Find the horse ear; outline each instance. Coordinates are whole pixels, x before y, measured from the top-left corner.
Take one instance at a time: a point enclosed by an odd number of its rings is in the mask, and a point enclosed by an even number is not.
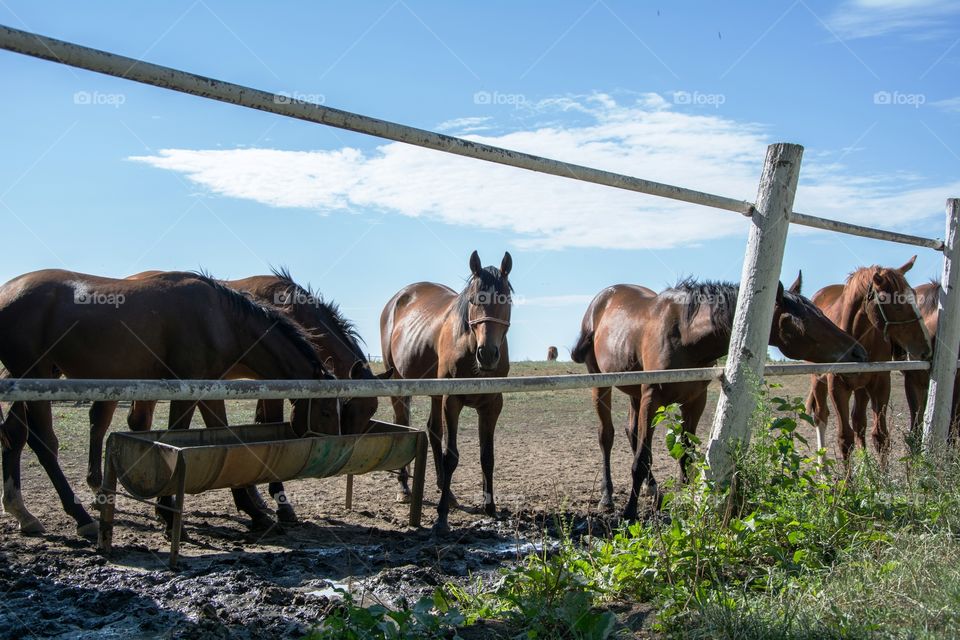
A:
[[[802,271],[803,270],[799,271],[796,279],[789,289],[790,292],[798,295],[801,293],[802,283]]]
[[[502,277],[506,277],[510,272],[512,268],[512,258],[509,252],[505,252],[501,265],[500,269]]]
[[[917,255],[913,255],[905,264],[898,268],[898,270],[901,274],[905,274],[907,272],[913,267],[917,257]]]
[[[778,285],[776,295],[776,304],[781,304],[784,294],[784,288],[782,282],[778,281]]]
[[[880,271],[876,270],[873,274],[872,279],[874,286],[881,287],[885,284],[884,278]]]
[[[470,256],[469,264],[472,274],[479,276],[482,269],[482,264],[479,257],[478,253],[475,249]]]
[[[366,365],[363,361],[357,359],[351,367],[348,378],[354,380],[361,379]]]
[[[391,367],[387,368],[383,373],[375,375],[377,378],[383,380],[392,378],[395,372],[395,368],[391,366]]]

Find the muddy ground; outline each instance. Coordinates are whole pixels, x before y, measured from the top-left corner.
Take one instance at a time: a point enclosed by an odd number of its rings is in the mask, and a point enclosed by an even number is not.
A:
[[[0,516],[0,638],[73,637],[244,638],[299,637],[318,624],[340,598],[339,589],[349,590],[366,603],[381,602],[395,607],[402,598],[412,602],[448,581],[467,583],[478,577],[491,579],[529,552],[555,544],[558,514],[573,527],[575,534],[604,531],[615,522],[595,509],[599,496],[599,452],[589,390],[507,396],[496,436],[495,490],[499,512],[494,520],[483,515],[475,413],[465,411],[461,424],[461,463],[452,484],[464,507],[450,513],[451,534],[438,537],[431,534],[437,496],[432,465],[428,465],[423,528],[415,531],[407,526],[408,506],[395,503],[396,477],[384,472],[356,478],[353,511],[344,509],[345,478],[288,482],[286,491],[304,524],[265,532],[251,532],[226,490],[187,497],[185,526],[189,541],[184,544],[178,571],[167,569],[168,544],[150,506],[119,497],[113,556],[108,560],[98,555],[93,545],[75,535],[74,522],[65,515],[46,476],[30,451],[24,454],[23,493],[27,505],[48,529],[43,537],[20,537],[12,516]],[[86,407],[63,402],[54,408],[61,445],[61,463],[79,496],[87,501],[92,495],[86,487]],[[629,485],[630,450],[619,425],[613,458],[617,505],[624,503]],[[902,451],[905,410],[901,377],[896,373],[890,414],[895,451]],[[527,363],[514,366],[513,375],[580,373],[581,367],[568,363]],[[661,481],[676,476],[675,463],[666,455],[661,434],[655,439],[655,472]],[[238,401],[229,405],[231,423],[252,422],[252,404]],[[625,622],[643,635],[652,620],[640,610]],[[807,378],[784,379],[786,394],[805,395]],[[413,424],[424,425],[428,403],[420,398],[414,406]],[[626,401],[619,393],[614,399],[616,424],[625,424]],[[712,398],[699,428],[707,432],[717,391],[711,387]],[[123,407],[113,421],[116,429],[125,422]],[[164,408],[158,410],[158,425],[165,423]],[[378,418],[392,418],[382,406]],[[499,635],[492,627],[483,638]]]

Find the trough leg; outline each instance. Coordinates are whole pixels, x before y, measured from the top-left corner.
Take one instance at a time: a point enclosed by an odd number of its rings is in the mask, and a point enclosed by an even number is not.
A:
[[[171,549],[169,563],[171,569],[175,569],[178,561],[182,531],[184,507],[185,465],[182,456],[178,458],[176,470],[177,493],[175,499],[171,533]]]
[[[417,436],[417,448],[414,466],[413,488],[410,503],[409,523],[411,527],[420,527],[422,515],[422,507],[425,479],[425,473],[428,441],[426,433],[420,432]]]
[[[350,511],[352,508],[354,476],[352,474],[348,474],[346,478],[346,491],[345,502],[346,510]]]
[[[100,521],[98,545],[100,551],[104,556],[108,556],[112,553],[113,531],[117,484],[117,473],[108,442],[104,477],[102,485],[98,493],[97,499],[100,506]]]

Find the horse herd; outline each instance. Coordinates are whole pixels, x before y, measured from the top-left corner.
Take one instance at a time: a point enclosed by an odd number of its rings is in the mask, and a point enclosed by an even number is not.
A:
[[[44,270],[21,275],[0,287],[0,359],[10,377],[132,379],[375,379],[352,324],[329,302],[282,270],[241,280],[221,281],[202,273],[149,271],[118,280],[60,270]],[[929,357],[936,326],[938,283],[911,288],[904,275],[913,265],[915,257],[899,268],[863,267],[853,272],[844,284],[826,286],[809,299],[801,295],[802,275],[788,288],[778,287],[769,343],[791,358],[819,362],[857,362]],[[453,378],[507,375],[510,367],[507,337],[512,310],[511,255],[506,252],[499,267],[483,266],[475,250],[469,258],[470,277],[460,293],[440,284],[421,282],[404,287],[388,301],[380,317],[384,378]],[[637,285],[615,285],[602,290],[588,306],[571,357],[595,373],[713,366],[728,350],[738,288],[735,284],[687,279],[660,293]],[[25,444],[34,451],[81,536],[95,537],[98,526],[75,496],[57,461],[58,444],[49,401],[13,402],[1,425],[4,510],[16,517],[22,534],[41,534],[44,526],[27,510],[21,494],[20,459]],[[440,493],[436,530],[447,530],[449,509],[456,504],[450,481],[459,461],[457,437],[459,415],[465,406],[478,412],[484,512],[494,516],[494,430],[504,402],[501,394],[432,397],[427,427]],[[822,447],[830,397],[838,417],[838,444],[844,458],[865,441],[868,403],[873,415],[872,439],[882,457],[890,446],[885,414],[890,392],[890,373],[814,376],[807,403]],[[706,404],[707,381],[619,387],[631,400],[626,431],[634,454],[631,491],[623,516],[636,518],[639,497],[658,494],[651,468],[652,419],[659,406],[679,402],[685,431],[694,432]],[[363,433],[377,409],[377,398],[292,400],[290,422],[296,435]],[[235,503],[258,528],[298,519],[279,482],[268,485],[277,508],[270,510],[255,487],[232,490]],[[610,388],[593,389],[603,467],[601,508],[613,509],[610,455],[614,437]],[[87,482],[94,491],[100,490],[103,440],[118,403],[94,402],[91,407]],[[223,401],[172,401],[168,428],[187,428],[197,407],[207,427],[227,425]],[[905,374],[912,427],[922,413],[928,379],[924,371]],[[150,429],[156,402],[137,401],[131,404],[126,423],[133,430]],[[285,414],[281,400],[259,400],[256,422],[281,422]],[[411,397],[392,397],[395,423],[409,425]],[[408,474],[400,472],[400,499],[409,499]]]

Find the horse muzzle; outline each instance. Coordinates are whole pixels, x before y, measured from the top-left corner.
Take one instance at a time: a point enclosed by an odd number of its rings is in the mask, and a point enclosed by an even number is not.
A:
[[[477,348],[476,357],[477,362],[481,370],[489,371],[494,369],[499,362],[500,356],[499,348],[494,346],[481,346]]]

